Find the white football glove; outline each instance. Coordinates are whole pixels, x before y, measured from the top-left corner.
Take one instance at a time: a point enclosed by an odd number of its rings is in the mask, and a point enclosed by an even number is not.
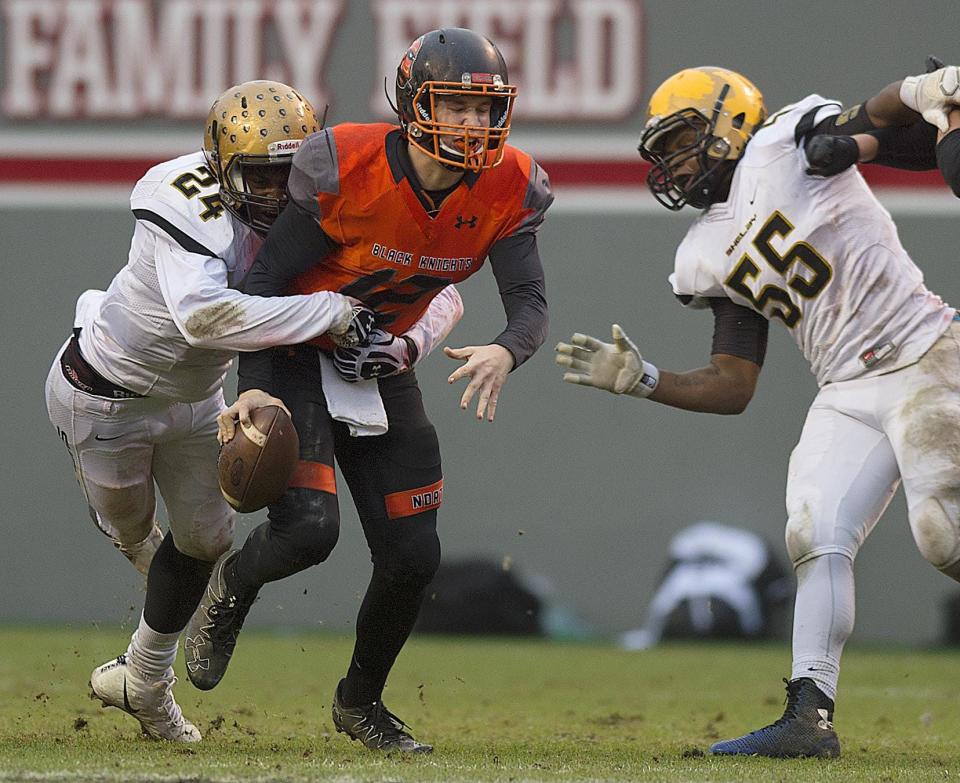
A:
[[[376,328],[369,334],[369,342],[366,346],[336,348],[333,355],[333,363],[338,373],[342,378],[351,383],[368,379],[386,377],[397,374],[411,367],[411,342],[404,338],[395,336]]]
[[[659,373],[653,365],[644,361],[638,349],[618,324],[613,324],[612,329],[613,344],[606,343],[587,335],[576,333],[571,337],[573,345],[561,342],[557,344],[555,362],[571,370],[562,375],[565,382],[591,386],[618,394],[628,394],[639,397],[647,397],[653,392],[659,379]]]
[[[942,132],[949,130],[948,114],[954,108],[960,107],[960,66],[947,66],[922,75],[906,77],[901,84],[899,95],[904,105],[921,114],[924,120],[936,126]]]

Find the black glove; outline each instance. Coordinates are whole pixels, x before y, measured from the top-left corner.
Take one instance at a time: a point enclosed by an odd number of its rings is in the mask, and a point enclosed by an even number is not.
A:
[[[352,309],[351,320],[345,332],[338,334],[329,331],[328,335],[335,344],[342,347],[368,346],[371,334],[375,327],[376,313],[363,305],[355,305]]]
[[[374,328],[368,345],[361,347],[339,347],[334,351],[333,358],[334,365],[339,375],[347,381],[353,383],[361,380],[391,376],[410,368],[416,357],[416,349],[411,339],[404,336],[398,337]]]
[[[859,149],[855,139],[850,136],[838,136],[822,134],[811,137],[805,144],[805,151],[808,162],[807,174],[828,177],[841,173],[857,162],[859,158]]]
[[[934,55],[928,55],[925,62],[926,73],[930,73],[946,66],[944,62]]]

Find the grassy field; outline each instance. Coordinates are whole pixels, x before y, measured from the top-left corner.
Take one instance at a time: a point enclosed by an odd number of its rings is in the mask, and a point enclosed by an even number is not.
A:
[[[185,748],[141,739],[134,719],[88,699],[86,684],[91,668],[125,649],[126,634],[87,627],[67,629],[0,629],[0,780],[169,781],[550,781],[960,781],[960,655],[946,651],[847,650],[837,722],[844,758],[831,762],[712,758],[704,753],[712,741],[757,728],[781,715],[788,651],[785,646],[666,646],[642,653],[627,653],[607,646],[490,640],[474,641],[421,638],[410,641],[392,677],[384,701],[437,749],[430,757],[381,758],[334,731],[329,716],[330,696],[351,651],[352,640],[341,636],[245,634],[226,680],[217,690],[201,694],[183,678],[176,688],[180,705],[206,736],[201,744]]]

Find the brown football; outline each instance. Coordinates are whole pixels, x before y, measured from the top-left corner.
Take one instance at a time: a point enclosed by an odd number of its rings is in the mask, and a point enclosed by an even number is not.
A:
[[[288,487],[299,458],[299,442],[297,433],[289,416],[281,407],[271,405],[254,410],[251,415],[251,425],[243,426],[238,422],[235,436],[221,447],[218,460],[219,484],[224,497],[233,508],[242,513],[256,511],[276,501]]]

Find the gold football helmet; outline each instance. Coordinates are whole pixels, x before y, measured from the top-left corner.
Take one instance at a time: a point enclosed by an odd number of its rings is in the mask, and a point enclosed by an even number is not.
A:
[[[222,204],[239,220],[260,233],[265,233],[287,203],[286,188],[292,157],[305,137],[320,130],[322,126],[309,102],[292,87],[278,82],[257,79],[230,88],[215,101],[209,112],[205,128],[203,149],[207,164],[219,183]]]
[[[644,130],[640,139],[639,150],[642,157],[653,164],[647,178],[647,185],[658,201],[672,210],[678,210],[687,204],[703,209],[714,203],[736,164],[743,155],[749,140],[767,117],[762,94],[751,82],[738,73],[719,67],[706,66],[682,70],[668,78],[656,89],[649,101]]]

